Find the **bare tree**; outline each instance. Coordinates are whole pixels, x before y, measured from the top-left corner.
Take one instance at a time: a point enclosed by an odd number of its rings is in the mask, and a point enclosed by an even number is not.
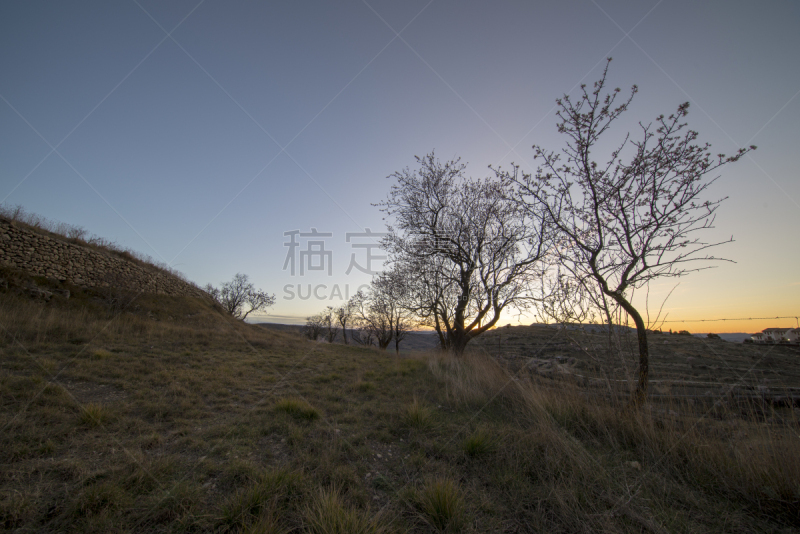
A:
[[[374,339],[378,347],[383,350],[387,348],[392,339],[394,332],[393,316],[390,310],[387,299],[381,298],[376,298],[373,292],[367,292],[360,290],[352,297],[359,317],[359,321],[361,328],[369,338]]]
[[[347,332],[347,325],[350,323],[354,313],[354,306],[352,300],[350,300],[335,310],[335,316],[338,323],[342,329],[343,342],[348,345]]]
[[[324,318],[326,327],[325,335],[329,343],[333,343],[338,335],[338,328],[337,313],[336,309],[329,305],[323,313]]]
[[[470,340],[494,326],[506,308],[527,309],[532,303],[532,282],[541,276],[549,237],[543,212],[531,204],[520,205],[510,200],[508,185],[495,180],[475,180],[464,177],[465,166],[457,159],[443,164],[432,154],[417,159],[419,171],[404,170],[389,176],[396,179],[386,201],[380,203],[382,210],[395,218],[396,226],[388,226],[389,235],[383,242],[390,255],[390,263],[414,275],[407,280],[406,291],[410,307],[421,324],[435,328],[443,349],[461,354]]]
[[[303,329],[303,333],[309,340],[315,341],[326,332],[327,328],[326,322],[327,318],[324,313],[320,313],[313,316],[307,317],[306,324]]]
[[[674,115],[657,117],[655,123],[639,124],[641,130],[635,141],[629,132],[611,153],[606,163],[597,163],[591,155],[600,138],[627,108],[638,90],[634,85],[629,97],[618,103],[619,88],[606,92],[607,64],[602,76],[590,91],[585,85],[576,103],[567,94],[558,100],[558,131],[567,137],[566,146],[559,155],[534,145],[535,157],[543,161],[535,175],[520,174],[517,166],[510,174],[497,171],[505,183],[513,183],[522,202],[545,207],[559,233],[559,263],[566,265],[580,283],[590,281],[625,311],[636,325],[639,354],[638,382],[632,399],[637,404],[646,400],[649,362],[646,324],[632,302],[631,293],[657,278],[682,276],[707,267],[693,263],[702,260],[720,260],[708,254],[709,249],[725,242],[707,242],[700,239],[697,232],[713,228],[715,212],[722,200],[703,200],[704,193],[717,178],[705,179],[724,165],[736,161],[754,147],[738,150],[733,156],[711,155],[709,144],[697,145],[697,132],[687,129],[684,121],[690,104],[681,104]]]
[[[375,340],[372,331],[367,327],[365,321],[355,314],[352,320],[351,339],[357,344],[365,346],[372,346]]]
[[[264,310],[275,304],[276,297],[256,288],[249,280],[248,276],[238,272],[230,282],[224,282],[220,288],[216,288],[209,283],[204,290],[221,305],[225,310],[238,319],[244,320],[250,313]]]
[[[392,333],[391,337],[394,341],[396,353],[399,354],[399,345],[407,335],[412,325],[410,302],[408,298],[408,282],[415,274],[401,269],[399,265],[395,264],[388,270],[375,277],[371,283],[370,290],[371,308],[373,313],[383,315],[385,320],[381,323],[388,323]]]

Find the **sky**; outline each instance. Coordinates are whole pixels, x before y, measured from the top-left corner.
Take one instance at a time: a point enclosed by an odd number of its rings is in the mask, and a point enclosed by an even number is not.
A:
[[[462,1],[244,2],[157,0],[54,2],[6,0],[0,6],[0,202],[74,225],[171,265],[199,285],[218,285],[242,271],[259,287],[277,296],[277,304],[258,321],[297,323],[328,305],[339,305],[382,268],[381,250],[370,246],[375,238],[354,235],[385,230],[383,215],[374,204],[386,198],[394,172],[416,165],[414,157],[434,151],[442,161],[461,156],[473,178],[490,176],[489,165],[535,170],[532,144],[556,151],[565,143],[556,131],[555,100],[599,79],[607,57],[613,57],[607,82],[626,91],[635,83],[640,89],[629,109],[607,136],[620,139],[629,131],[690,101],[688,123],[717,154],[756,144],[759,150],[722,169],[708,195],[725,198],[708,239],[735,240],[713,252],[732,261],[679,279],[654,282],[647,301],[652,315],[663,305],[664,329],[750,333],[772,326],[796,326],[800,308],[800,178],[800,4],[795,2],[691,1],[480,2]],[[786,316],[792,319],[696,322],[703,320]],[[499,324],[534,321],[508,313]]]

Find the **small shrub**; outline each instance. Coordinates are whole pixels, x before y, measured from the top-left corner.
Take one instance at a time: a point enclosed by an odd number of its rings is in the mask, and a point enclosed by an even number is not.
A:
[[[285,412],[298,420],[312,421],[318,419],[320,416],[319,412],[305,400],[296,398],[285,398],[279,400],[276,404],[276,409]]]

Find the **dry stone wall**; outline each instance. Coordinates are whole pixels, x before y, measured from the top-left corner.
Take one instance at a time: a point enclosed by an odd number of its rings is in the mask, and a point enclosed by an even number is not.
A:
[[[54,235],[46,235],[0,217],[0,264],[25,271],[32,276],[41,276],[83,287],[109,287],[176,296],[204,296],[205,292],[177,277],[153,267],[140,265],[104,250],[80,244],[73,243]]]

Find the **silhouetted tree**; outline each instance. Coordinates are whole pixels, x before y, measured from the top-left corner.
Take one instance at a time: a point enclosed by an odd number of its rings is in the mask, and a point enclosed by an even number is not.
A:
[[[351,337],[354,342],[360,345],[367,346],[373,345],[374,341],[374,337],[372,331],[367,327],[365,322],[359,316],[355,315],[353,316],[352,321]]]
[[[353,300],[359,319],[359,324],[360,328],[368,339],[374,339],[376,344],[380,349],[385,350],[391,341],[394,333],[393,316],[389,311],[387,299],[375,299],[371,293],[360,290],[353,296]]]
[[[534,145],[535,157],[543,162],[534,175],[520,173],[516,166],[511,173],[497,171],[503,182],[515,185],[521,205],[538,211],[543,205],[558,231],[557,255],[559,264],[566,266],[579,284],[592,283],[606,296],[623,308],[636,325],[639,354],[638,382],[632,400],[637,404],[646,400],[649,362],[646,324],[631,301],[631,292],[657,278],[676,277],[705,268],[691,263],[701,260],[720,260],[707,254],[708,249],[726,242],[706,242],[697,237],[699,231],[713,228],[715,212],[722,200],[703,200],[704,193],[715,180],[705,178],[727,163],[734,162],[754,147],[738,150],[733,156],[711,155],[709,144],[697,145],[697,132],[686,129],[685,119],[690,105],[684,102],[671,116],[658,115],[654,123],[642,124],[636,140],[628,133],[616,146],[605,163],[596,163],[592,154],[602,136],[627,108],[638,89],[633,86],[629,97],[620,103],[616,101],[621,89],[605,92],[608,64],[591,91],[584,85],[576,103],[567,94],[558,100],[558,131],[567,137],[565,148],[558,154]]]
[[[529,203],[522,207],[511,200],[508,185],[495,180],[475,180],[464,177],[465,166],[458,159],[442,164],[432,153],[417,159],[419,171],[405,169],[390,176],[396,180],[386,200],[378,205],[396,220],[383,244],[389,252],[389,263],[410,274],[405,287],[408,306],[420,323],[436,329],[442,348],[461,355],[470,340],[494,326],[506,308],[527,309],[532,303],[532,283],[542,275],[549,237],[544,214]]]
[[[326,332],[328,327],[327,322],[328,318],[325,313],[320,313],[306,318],[306,323],[303,329],[303,334],[309,339],[315,341]]]
[[[391,331],[391,338],[394,342],[396,353],[399,353],[399,345],[409,332],[412,322],[408,296],[408,282],[415,274],[401,269],[396,263],[392,268],[376,276],[372,281],[370,286],[369,297],[372,313],[384,316],[382,323],[389,324]]]
[[[221,288],[216,288],[210,284],[206,284],[205,291],[221,305],[225,310],[238,319],[244,320],[250,313],[264,310],[275,304],[276,297],[256,288],[249,280],[248,276],[238,272],[231,281],[222,283]]]
[[[338,335],[338,331],[337,310],[329,305],[323,313],[326,329],[325,335],[329,343],[333,343]]]
[[[341,306],[335,309],[335,317],[342,329],[343,340],[345,344],[348,344],[347,333],[347,326],[351,321],[354,311],[354,306],[351,299]]]

